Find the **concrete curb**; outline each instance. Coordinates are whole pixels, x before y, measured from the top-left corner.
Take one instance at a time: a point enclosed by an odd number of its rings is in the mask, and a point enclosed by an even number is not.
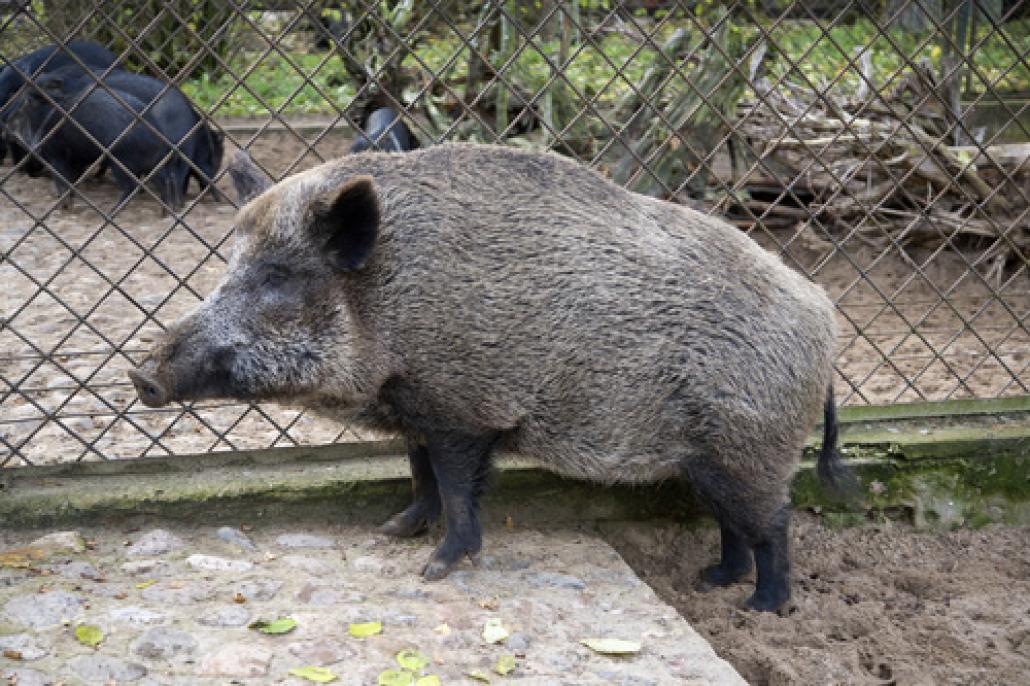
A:
[[[410,493],[408,466],[400,441],[388,441],[305,448],[288,448],[9,469],[0,472],[0,521],[10,526],[43,526],[141,514],[223,519],[232,512],[282,512],[295,509],[358,522],[378,522],[405,505]],[[861,497],[850,503],[835,502],[817,485],[813,465],[818,439],[813,437],[793,490],[796,507],[848,513],[907,511],[918,524],[954,525],[1030,521],[1030,398],[993,401],[962,401],[843,412],[841,434],[841,451],[860,477]],[[684,483],[606,487],[556,476],[525,460],[503,455],[483,507],[487,521],[512,519],[526,525],[693,516],[703,511]]]

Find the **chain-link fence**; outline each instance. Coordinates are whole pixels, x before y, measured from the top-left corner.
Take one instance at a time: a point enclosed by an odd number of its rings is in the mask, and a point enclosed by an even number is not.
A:
[[[723,216],[825,287],[838,304],[841,327],[836,384],[840,402],[865,404],[1028,394],[1030,275],[1030,2],[949,0],[699,2],[570,0],[498,1],[116,0],[112,2],[0,1],[0,134],[5,155],[0,172],[0,466],[360,440],[345,428],[282,407],[205,403],[164,411],[141,407],[124,373],[138,361],[154,336],[210,291],[223,270],[235,210],[220,171],[221,159],[245,148],[275,179],[345,153],[373,111],[391,108],[373,144],[404,148],[460,139],[557,150],[633,189]]]

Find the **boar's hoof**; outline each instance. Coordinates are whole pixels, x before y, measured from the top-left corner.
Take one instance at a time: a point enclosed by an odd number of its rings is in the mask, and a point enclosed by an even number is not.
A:
[[[396,514],[379,527],[379,532],[394,537],[403,538],[414,537],[428,532],[429,525],[425,518],[409,516],[408,509],[404,511]]]
[[[791,606],[789,593],[785,594],[764,593],[756,592],[746,601],[746,607],[754,611],[765,612],[774,612],[780,616],[785,617],[790,614]]]
[[[445,578],[453,567],[467,554],[473,564],[478,566],[480,559],[479,551],[461,550],[447,545],[446,540],[435,552],[421,572],[425,581],[435,581]]]
[[[440,580],[446,577],[455,563],[434,558],[425,565],[422,571],[423,578],[427,581],[435,581]]]
[[[404,538],[417,536],[428,532],[430,525],[438,519],[440,515],[439,499],[417,499],[403,511],[394,515],[379,528],[380,532],[387,535]]]
[[[169,396],[167,391],[161,383],[147,373],[136,370],[130,370],[128,374],[137,391],[138,396],[143,404],[149,407],[160,407],[169,403]]]
[[[716,588],[728,586],[738,582],[750,573],[752,565],[729,566],[720,564],[707,567],[702,570],[700,578],[695,587],[699,592],[707,592]]]

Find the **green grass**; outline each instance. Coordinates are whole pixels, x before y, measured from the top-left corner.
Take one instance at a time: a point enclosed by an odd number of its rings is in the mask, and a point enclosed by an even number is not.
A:
[[[276,52],[263,56],[259,53],[245,53],[231,65],[235,74],[225,73],[214,79],[208,74],[182,84],[182,90],[200,107],[216,116],[262,116],[271,111],[290,115],[329,112],[346,107],[354,97],[356,87],[349,80],[339,57],[332,56],[319,68],[326,55],[291,52],[288,60]]]
[[[777,49],[771,52],[768,67],[772,78],[783,76],[807,88],[806,79],[820,88],[835,82],[833,92],[852,94],[861,82],[858,70],[847,63],[859,48],[868,49],[872,55],[874,82],[888,90],[899,81],[896,72],[909,60],[917,62],[925,57],[938,68],[945,54],[935,37],[894,30],[889,37],[880,35],[871,21],[863,20],[832,28],[824,35],[816,23],[791,21],[769,29]],[[205,77],[182,84],[187,95],[215,116],[263,116],[270,110],[289,115],[327,112],[348,107],[356,92],[338,57],[333,56],[316,72],[326,53],[287,52],[297,69],[279,54],[243,53],[233,62],[233,70],[240,75],[251,72],[238,86],[234,75],[224,74],[216,78]],[[617,33],[599,38],[597,46],[587,44],[573,59],[565,73],[580,92],[597,100],[599,109],[611,105],[641,80],[655,54],[651,46],[634,56],[638,43],[630,37]],[[1003,25],[1004,37],[994,33],[973,56],[976,72],[970,84],[974,93],[990,91],[1030,91],[1030,64],[1019,56],[1030,49],[1030,21],[1023,20]],[[551,74],[544,54],[557,59],[558,41],[540,42],[528,46],[516,44],[517,54],[504,79],[533,94],[545,86]],[[431,37],[420,45],[417,53],[430,71],[437,72],[447,68],[447,80],[463,76],[467,69],[467,53],[455,37]],[[740,28],[746,39],[753,39],[759,31],[754,25]],[[421,72],[418,61],[408,56],[404,68]],[[655,40],[658,44],[670,33],[672,26]],[[454,89],[461,95],[463,86],[456,83]],[[304,83],[306,74],[315,85]],[[980,37],[989,32],[980,26]]]

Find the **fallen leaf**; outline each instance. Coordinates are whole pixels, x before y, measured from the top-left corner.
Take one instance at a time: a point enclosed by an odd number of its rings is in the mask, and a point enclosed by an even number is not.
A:
[[[494,671],[503,676],[514,670],[517,667],[515,657],[512,655],[500,655],[498,658],[494,667]]]
[[[481,608],[491,610],[497,610],[499,606],[499,599],[495,596],[493,597],[480,599],[478,603]]]
[[[504,627],[500,618],[493,618],[486,621],[482,635],[484,640],[488,643],[498,643],[508,638],[510,634],[507,628]]]
[[[634,641],[610,638],[587,638],[579,641],[584,645],[598,653],[613,655],[626,655],[638,653],[642,647],[640,642]]]
[[[427,675],[418,678],[415,683],[415,686],[441,686],[441,680],[438,676],[434,675]]]
[[[444,636],[450,635],[451,629],[448,624],[442,623],[437,626],[433,628],[433,631]]]
[[[240,592],[236,592],[233,597],[233,602],[237,604],[243,604],[247,602],[247,598]]]
[[[248,625],[248,628],[257,630],[264,634],[277,635],[289,633],[296,628],[297,622],[291,618],[286,617],[282,617],[272,621],[258,620]]]
[[[411,672],[406,670],[397,670],[389,669],[383,671],[378,675],[377,684],[380,686],[408,686],[414,683],[415,679],[415,675]]]
[[[157,583],[156,580],[147,580],[136,584],[136,588],[140,590],[144,590],[152,586]]]
[[[336,680],[338,676],[327,668],[314,666],[307,666],[288,670],[289,674],[310,681],[317,683],[328,683]]]
[[[348,629],[350,635],[356,638],[366,638],[378,634],[382,632],[382,623],[378,621],[372,622],[349,624]]]
[[[473,671],[466,674],[469,678],[482,682],[487,683],[492,683],[489,677],[484,673],[480,671]]]
[[[414,672],[418,672],[429,664],[429,659],[423,654],[415,648],[410,648],[400,651],[396,656],[396,660],[400,667]]]
[[[4,658],[12,660],[19,661],[23,659],[23,656],[21,652],[13,649],[5,649],[2,654]]]
[[[38,548],[24,547],[6,550],[0,553],[0,567],[15,568],[26,568],[32,566],[33,563],[44,559],[47,557],[48,552]]]
[[[96,647],[103,639],[103,633],[99,627],[92,625],[78,625],[75,629],[75,635],[77,640],[84,645],[91,647]]]

